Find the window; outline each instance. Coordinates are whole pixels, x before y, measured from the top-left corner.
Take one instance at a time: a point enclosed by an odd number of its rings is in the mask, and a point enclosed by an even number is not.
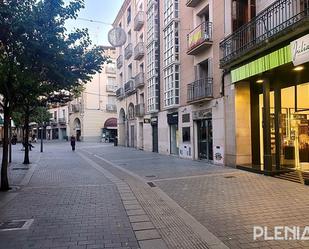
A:
[[[115,105],[116,103],[116,97],[111,95],[108,95],[108,104]]]
[[[65,110],[62,110],[62,117],[65,118],[67,116],[65,114]]]
[[[131,7],[132,6],[128,7],[127,12],[127,23],[128,25],[131,21]]]
[[[183,127],[182,130],[182,134],[183,142],[190,142],[190,127]]]
[[[110,85],[116,85],[116,78],[112,77],[108,77],[107,80],[107,84]]]
[[[57,111],[54,111],[54,119],[57,120]]]
[[[132,78],[132,64],[131,64],[129,65],[128,66],[128,80]]]

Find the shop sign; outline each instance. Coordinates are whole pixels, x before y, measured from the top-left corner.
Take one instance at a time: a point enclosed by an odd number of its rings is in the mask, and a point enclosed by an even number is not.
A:
[[[144,123],[149,124],[151,123],[151,120],[148,118],[144,118]]]
[[[212,113],[211,109],[206,109],[204,110],[194,111],[192,114],[192,116],[193,120],[202,119],[212,118]]]
[[[158,122],[158,117],[152,117],[151,119],[151,123],[152,125],[156,125]]]
[[[291,42],[292,61],[293,61],[294,66],[297,66],[309,61],[309,34]]]
[[[167,120],[168,124],[172,125],[173,124],[178,124],[178,113],[174,113],[170,114],[167,114]]]

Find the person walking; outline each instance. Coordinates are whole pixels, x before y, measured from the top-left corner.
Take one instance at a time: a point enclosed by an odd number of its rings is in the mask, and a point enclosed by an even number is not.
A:
[[[70,139],[72,150],[73,151],[75,151],[75,148],[76,140],[74,135],[72,135]]]

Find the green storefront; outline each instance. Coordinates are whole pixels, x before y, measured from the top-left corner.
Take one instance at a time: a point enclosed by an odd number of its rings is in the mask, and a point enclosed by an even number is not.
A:
[[[251,166],[267,174],[273,174],[286,170],[290,171],[292,170],[309,171],[309,35],[305,35],[279,47],[274,51],[249,62],[239,67],[232,69],[231,74],[232,82],[235,86],[236,92],[235,98],[244,102],[242,99],[246,98],[246,103],[251,103],[247,113],[237,113],[236,115],[244,115],[239,120],[248,120],[248,126],[250,130],[251,137],[247,139],[251,140]],[[244,90],[239,90],[242,86]]]

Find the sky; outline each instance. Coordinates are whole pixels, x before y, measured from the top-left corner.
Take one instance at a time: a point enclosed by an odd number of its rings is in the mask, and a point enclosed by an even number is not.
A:
[[[85,4],[85,8],[79,12],[79,18],[83,18],[91,20],[96,21],[104,22],[112,24],[118,12],[119,11],[124,0],[84,0]],[[69,31],[75,28],[88,28],[88,31],[93,44],[100,45],[110,45],[107,38],[108,31],[112,28],[112,26],[88,21],[80,20],[71,20],[66,23],[67,30]],[[63,1],[66,3],[70,2],[70,0]]]

